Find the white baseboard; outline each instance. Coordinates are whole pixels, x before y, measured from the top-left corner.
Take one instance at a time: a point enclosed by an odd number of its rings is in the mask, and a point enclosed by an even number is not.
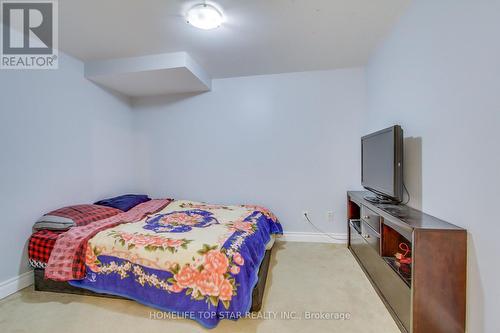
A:
[[[347,234],[335,233],[329,233],[330,238],[324,234],[311,232],[284,232],[283,236],[277,239],[281,241],[300,242],[307,242],[326,243],[330,243],[347,244]]]
[[[16,292],[33,284],[34,280],[34,276],[33,271],[29,271],[24,273],[10,279],[0,282],[0,300]]]

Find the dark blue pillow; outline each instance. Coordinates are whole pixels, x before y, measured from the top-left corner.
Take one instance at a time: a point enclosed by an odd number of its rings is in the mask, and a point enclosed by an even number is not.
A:
[[[127,211],[139,204],[147,201],[152,200],[146,195],[142,195],[126,194],[128,195],[123,195],[112,198],[101,200],[93,204],[111,207],[122,210],[123,211]]]

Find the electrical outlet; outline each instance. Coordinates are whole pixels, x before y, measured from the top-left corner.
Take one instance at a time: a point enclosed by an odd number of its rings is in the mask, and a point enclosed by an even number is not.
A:
[[[330,224],[331,223],[334,221],[334,212],[332,211],[327,211],[327,220]]]

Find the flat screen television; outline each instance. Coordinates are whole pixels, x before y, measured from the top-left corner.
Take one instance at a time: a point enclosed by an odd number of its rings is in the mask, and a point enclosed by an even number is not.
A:
[[[362,159],[362,186],[368,190],[376,195],[365,198],[369,201],[379,203],[400,203],[403,199],[403,129],[398,125],[393,126],[362,137],[361,141]]]

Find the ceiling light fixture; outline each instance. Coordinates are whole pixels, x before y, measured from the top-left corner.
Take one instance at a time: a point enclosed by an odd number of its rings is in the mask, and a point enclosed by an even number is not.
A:
[[[186,18],[187,22],[195,27],[205,30],[215,29],[221,25],[223,21],[223,16],[221,12],[217,8],[210,4],[202,3],[203,4],[198,4],[191,8],[187,13]]]

